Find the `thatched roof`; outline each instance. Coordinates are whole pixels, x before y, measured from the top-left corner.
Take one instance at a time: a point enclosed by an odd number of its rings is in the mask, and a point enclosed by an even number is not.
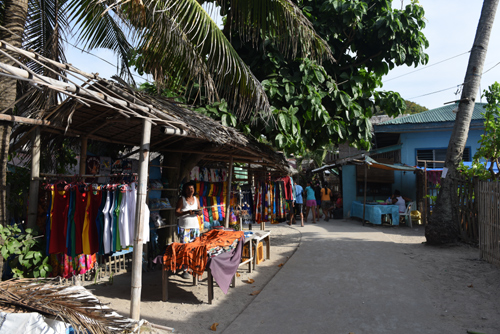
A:
[[[68,64],[60,64],[33,53],[17,49],[0,40],[0,47],[46,64],[47,68],[59,68],[66,82],[56,80],[30,73],[28,68],[19,63],[19,69],[0,63],[0,75],[4,75],[28,82],[37,87],[47,87],[65,95],[67,98],[58,105],[49,109],[30,113],[30,117],[45,121],[42,130],[53,133],[76,137],[87,137],[93,140],[135,146],[141,144],[143,123],[144,118],[153,123],[151,135],[151,151],[202,154],[204,159],[226,161],[232,156],[236,162],[260,163],[288,174],[288,164],[283,155],[275,152],[272,148],[247,137],[235,129],[223,125],[219,122],[163,97],[149,95],[135,90],[123,83],[103,79],[93,74],[87,74]]]

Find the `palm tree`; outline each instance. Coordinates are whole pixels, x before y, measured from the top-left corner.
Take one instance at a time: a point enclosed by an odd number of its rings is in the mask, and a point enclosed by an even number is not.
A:
[[[457,189],[453,187],[453,179],[458,173],[457,168],[462,158],[467,138],[473,111],[486,55],[490,36],[499,0],[484,0],[475,38],[471,52],[465,78],[464,85],[453,130],[450,139],[445,162],[445,166],[448,170],[446,177],[441,180],[441,188],[437,198],[436,205],[425,231],[426,240],[430,244],[444,244],[456,242],[460,238],[457,202]]]
[[[74,32],[72,26],[77,28],[76,36],[86,49],[111,48],[120,58],[121,75],[129,75],[127,63],[133,44],[138,55],[136,62],[145,71],[152,74],[158,82],[173,88],[188,87],[195,81],[209,100],[226,98],[241,118],[269,111],[269,104],[260,83],[240,58],[220,29],[196,0],[105,0],[0,0],[0,39],[18,47],[28,47],[57,61],[65,61],[63,47],[67,35]],[[222,4],[231,8],[231,16],[227,18],[238,30],[243,39],[257,41],[260,31],[266,32],[290,56],[300,55],[318,60],[333,58],[327,44],[315,32],[311,24],[290,0],[231,0]],[[0,148],[0,223],[4,224],[6,217],[5,207],[6,167],[12,123],[0,123],[0,134],[2,141]],[[7,109],[7,113],[13,113],[16,99],[16,81],[0,76],[0,111]],[[24,106],[37,105],[42,108],[57,102],[55,95],[46,98],[34,92]],[[0,61],[14,66],[16,61],[0,53]],[[33,62],[32,67],[34,71],[44,71]],[[58,71],[50,71],[50,75],[57,79]]]

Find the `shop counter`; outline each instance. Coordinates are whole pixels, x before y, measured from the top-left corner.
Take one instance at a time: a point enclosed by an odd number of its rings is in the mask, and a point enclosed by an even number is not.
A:
[[[392,216],[392,225],[399,225],[399,208],[397,205],[393,205],[371,204],[367,203],[365,211],[365,220],[373,224],[382,225],[382,215],[391,214]],[[351,217],[357,217],[363,219],[363,203],[358,201],[353,201],[351,208]]]
[[[244,265],[248,265],[248,270],[250,274],[252,271],[252,263],[254,259],[252,245],[253,236],[245,238],[244,245],[249,244],[249,257],[244,259],[239,265],[238,268]],[[163,263],[162,268],[162,301],[168,301],[168,290],[169,276],[171,273],[165,269],[165,265]],[[205,269],[207,273],[208,293],[208,303],[211,304],[214,297],[214,279],[210,267],[209,263]],[[198,282],[198,278],[193,274],[193,285],[197,286]],[[236,274],[232,279],[232,287],[234,288],[236,285]]]

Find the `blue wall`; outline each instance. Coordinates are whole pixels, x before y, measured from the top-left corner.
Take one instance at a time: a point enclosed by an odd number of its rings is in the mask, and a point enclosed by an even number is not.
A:
[[[343,201],[344,217],[348,217],[348,213],[351,209],[352,202],[356,199],[356,165],[344,165],[342,168],[342,181]]]
[[[400,142],[402,143],[401,156],[401,162],[411,166],[416,166],[416,149],[432,149],[447,148],[448,146],[451,135],[451,131],[435,131],[433,132],[422,132],[402,133],[400,137]],[[411,198],[412,200],[416,200],[416,174],[409,172],[404,172],[394,171],[395,182],[393,188],[401,191],[402,195]],[[480,146],[478,143],[480,136],[485,131],[479,130],[470,130],[466,144],[466,147],[470,147],[472,157]]]

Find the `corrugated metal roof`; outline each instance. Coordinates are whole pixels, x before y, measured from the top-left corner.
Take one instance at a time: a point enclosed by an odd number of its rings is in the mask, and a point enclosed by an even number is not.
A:
[[[403,117],[394,119],[378,124],[378,126],[388,125],[407,124],[432,123],[439,122],[446,122],[455,121],[456,114],[452,110],[458,107],[458,103],[447,105],[442,107]],[[484,118],[481,114],[485,112],[484,106],[487,103],[476,103],[473,111],[472,120],[480,120]]]

